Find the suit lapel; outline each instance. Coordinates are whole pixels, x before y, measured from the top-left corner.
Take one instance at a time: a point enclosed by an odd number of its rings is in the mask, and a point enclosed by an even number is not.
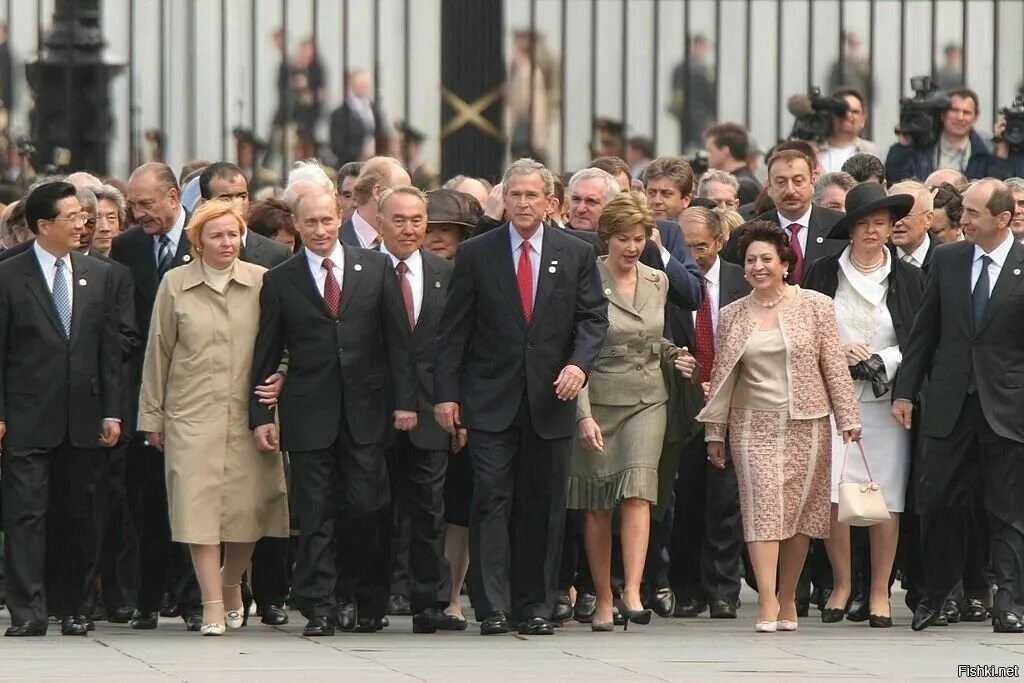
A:
[[[536,320],[542,313],[547,303],[559,269],[564,267],[561,258],[561,247],[555,244],[551,239],[552,228],[545,228],[542,240],[542,253],[540,254],[537,290],[534,300],[533,313],[533,319]]]
[[[191,243],[185,231],[183,230],[180,237],[172,267],[174,267],[189,263],[192,259],[191,252]],[[188,219],[188,215],[186,215],[186,226]]]
[[[92,273],[88,265],[88,258],[72,253],[71,257],[72,265],[72,289],[73,293],[70,344],[73,345],[78,336],[82,321],[83,312],[86,305],[89,294],[96,285],[90,282]]]
[[[63,327],[60,323],[52,296],[34,251],[30,250],[25,255],[25,265],[26,285],[42,308],[58,334],[63,338],[64,334]]]
[[[1024,245],[1014,241],[1009,252],[994,286],[990,299],[985,309],[980,327],[975,334],[980,334],[994,317],[997,310],[1024,278],[1021,267],[1024,262]]]
[[[419,322],[432,312],[435,308],[439,309],[443,307],[441,272],[427,250],[421,249],[421,260],[423,271],[422,283],[423,287],[420,314],[413,332],[414,338],[418,335],[421,329],[427,329],[429,325],[420,325]]]
[[[514,229],[509,222],[497,230],[492,246],[493,257],[489,260],[496,273],[495,280],[506,296],[520,326],[525,328],[526,324],[518,291],[514,261],[516,257],[512,252],[510,231]]]
[[[643,311],[659,287],[657,276],[651,273],[641,273],[638,268],[638,273],[634,299],[634,308],[636,315],[640,316],[640,312]]]
[[[331,314],[327,307],[323,297],[318,290],[317,286],[309,267],[307,258],[304,250],[300,252],[301,257],[293,257],[294,262],[292,265],[292,277],[299,289],[304,292],[324,315],[330,318]]]
[[[820,214],[815,209],[817,208],[812,205],[808,226],[806,226],[807,234],[806,246],[804,256],[804,272],[806,273],[813,262],[822,255],[821,249],[829,231],[822,226],[820,222]]]
[[[361,262],[361,256],[358,249],[353,248],[343,245],[344,257],[344,273],[342,286],[341,299],[338,318],[342,319],[350,303],[358,291],[359,287],[364,276],[362,272],[364,266]]]
[[[955,284],[952,288],[953,296],[956,297],[953,304],[969,338],[974,332],[972,305],[972,266],[974,249],[973,245],[965,243],[965,247],[959,256],[960,262],[953,271],[958,274],[963,273],[964,280]]]

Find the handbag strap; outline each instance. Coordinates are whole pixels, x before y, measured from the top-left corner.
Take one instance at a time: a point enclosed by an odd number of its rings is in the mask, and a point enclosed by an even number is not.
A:
[[[851,442],[846,443],[844,447],[843,460],[839,484],[845,483],[848,457]],[[869,482],[873,482],[874,478],[870,470],[870,466],[862,445],[860,441],[857,441],[856,443],[865,465],[869,480]]]

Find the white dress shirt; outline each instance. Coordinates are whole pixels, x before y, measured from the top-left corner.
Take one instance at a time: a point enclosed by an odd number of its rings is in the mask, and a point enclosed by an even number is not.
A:
[[[379,232],[374,228],[359,214],[358,210],[355,210],[352,215],[352,222],[361,247],[367,249],[372,249],[373,242],[379,238]]]
[[[992,260],[988,265],[989,285],[990,296],[1014,241],[1013,234],[1008,232],[1006,239],[995,249],[986,255]],[[981,270],[981,259],[986,253],[977,243],[974,248],[974,258],[972,263],[971,280],[971,287],[972,293],[980,276]]]
[[[320,295],[324,295],[326,276],[326,271],[322,265],[325,257],[318,256],[307,248],[305,248],[307,263]],[[334,266],[333,271],[335,277],[338,283],[339,290],[343,290],[344,265],[344,251],[340,242],[337,242],[332,252],[329,257],[332,261]]]
[[[414,321],[418,321],[422,305],[425,278],[422,257],[420,252],[416,249],[408,258],[404,260],[408,269],[405,277],[410,281],[414,307]],[[380,251],[386,254],[390,260],[392,267],[396,268],[400,260],[389,252],[382,242]]]
[[[707,294],[710,302],[710,307],[713,335],[717,340],[717,328],[719,316],[720,300],[720,284],[721,262],[720,258],[716,258],[715,263],[704,276],[706,283]],[[692,314],[695,330],[696,324],[697,311],[693,311]]]
[[[52,254],[40,246],[38,240],[33,242],[33,249],[47,285],[52,297],[54,283],[56,272],[56,264],[57,258]],[[74,289],[73,284],[74,280],[71,261],[70,254],[66,254],[60,260],[65,263],[64,274],[69,301],[73,312],[73,305]]]
[[[899,259],[912,265],[918,268],[922,268],[926,257],[930,247],[930,240],[926,234],[920,245],[912,252],[905,252],[902,247],[897,246],[897,254]],[[909,255],[909,260],[905,257]]]
[[[805,213],[796,220],[790,220],[786,218],[780,213],[778,213],[779,225],[785,231],[792,237],[789,226],[795,223],[803,227],[798,234],[798,239],[801,249],[801,254],[806,255],[806,248],[808,236],[809,225],[812,209],[810,205]]]
[[[530,248],[530,256],[532,271],[532,278],[533,282],[532,295],[534,302],[536,298],[539,273],[541,262],[541,253],[543,238],[544,226],[542,224],[529,240]],[[514,227],[509,223],[509,229],[514,270],[515,269],[518,275],[518,267],[521,254],[521,246],[525,241]]]
[[[178,217],[172,227],[166,234],[170,241],[169,247],[172,258],[177,254],[178,245],[179,245],[185,224],[186,213],[183,207],[179,207]],[[158,265],[159,263],[160,255],[160,236],[153,236],[154,252],[154,256]]]

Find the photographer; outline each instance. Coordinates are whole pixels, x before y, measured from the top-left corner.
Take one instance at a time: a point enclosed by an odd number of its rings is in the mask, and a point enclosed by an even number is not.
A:
[[[911,134],[899,133],[899,141],[891,146],[886,159],[886,175],[892,183],[911,178],[924,179],[936,169],[949,168],[962,172],[971,180],[987,177],[1006,178],[1007,162],[993,157],[983,138],[973,129],[980,110],[977,94],[968,88],[957,88],[947,92],[948,104],[940,115],[941,129],[937,141],[929,145],[915,144]]]
[[[862,94],[853,88],[841,88],[833,93],[832,99],[845,101],[846,105],[846,115],[833,114],[830,134],[819,146],[819,163],[827,173],[841,171],[844,163],[855,154],[862,153],[878,156],[879,152],[875,143],[858,137],[866,124],[866,105]]]
[[[1001,169],[1004,173],[1003,178],[1012,177],[1024,177],[1024,95],[1019,95],[1011,107],[1003,109],[1000,117],[994,127],[994,158],[1006,167]]]

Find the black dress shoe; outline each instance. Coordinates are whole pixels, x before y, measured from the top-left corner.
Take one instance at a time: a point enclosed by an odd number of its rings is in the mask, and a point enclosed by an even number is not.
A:
[[[737,618],[737,607],[730,602],[725,600],[714,600],[709,604],[710,612],[710,618],[715,619],[733,619]]]
[[[161,608],[159,613],[161,617],[170,618],[180,616],[181,613],[179,607],[175,604],[170,604],[166,602]]]
[[[1012,612],[1008,611],[995,611],[992,618],[993,633],[1024,633],[1024,625],[1019,616]]]
[[[591,623],[596,606],[597,599],[595,594],[591,593],[579,593],[573,611],[573,618],[580,623]]]
[[[467,629],[467,620],[463,618],[461,619],[453,615],[442,612],[441,617],[436,626],[438,630],[453,631],[463,631]]]
[[[911,624],[912,631],[920,631],[932,625],[936,625],[942,615],[941,610],[933,609],[927,600],[922,600],[918,605],[917,609],[914,614]]]
[[[76,618],[76,622],[83,624],[89,632],[95,631],[95,624],[93,620],[89,616],[81,615]]]
[[[110,623],[115,623],[122,624],[130,622],[134,613],[134,609],[126,606],[122,606],[107,614],[107,621]]]
[[[314,617],[309,619],[303,630],[303,636],[310,637],[331,636],[335,635],[335,626],[328,617]]]
[[[69,616],[61,618],[61,634],[65,636],[86,636],[88,631],[85,624],[81,623],[74,617]]]
[[[693,598],[685,598],[675,603],[672,614],[674,617],[685,618],[695,618],[702,614],[707,607],[704,601]]]
[[[358,619],[356,626],[352,629],[354,633],[374,633],[381,630],[383,628],[382,619],[373,617],[362,617]]]
[[[9,626],[5,633],[5,637],[28,637],[45,636],[47,632],[47,624],[38,624],[27,622],[22,624]]]
[[[797,615],[800,618],[807,617],[809,613],[810,605],[810,599],[799,599],[799,598],[795,601],[796,605]]]
[[[673,615],[676,603],[676,599],[673,590],[669,587],[664,587],[658,589],[651,597],[650,602],[650,606],[660,617],[669,617]]]
[[[846,615],[846,619],[853,622],[862,622],[868,620],[870,613],[868,602],[861,598],[855,598],[849,604]]]
[[[554,635],[555,626],[548,620],[541,617],[532,617],[518,624],[518,633],[521,635],[537,636],[546,635]]]
[[[429,607],[421,611],[412,616],[413,633],[424,634],[435,633],[438,629],[438,625],[445,616],[441,610],[435,607]]]
[[[337,626],[343,631],[351,631],[355,628],[357,619],[357,611],[355,603],[340,603],[337,608]]]
[[[411,615],[412,613],[410,601],[408,597],[400,594],[392,594],[389,598],[387,608],[387,614],[392,615]]]
[[[946,617],[948,623],[951,624],[959,623],[961,616],[961,605],[955,600],[951,599],[947,599],[944,604],[942,610],[943,615]]]
[[[552,620],[559,623],[567,621],[573,617],[573,609],[569,599],[568,593],[564,592],[559,592],[555,602],[552,614]]]
[[[984,622],[988,617],[988,611],[982,602],[977,599],[967,599],[966,603],[960,614],[960,620],[964,622]]]
[[[158,625],[158,612],[142,613],[136,610],[129,624],[130,628],[138,630],[149,630],[156,629]]]
[[[491,614],[482,621],[480,625],[480,631],[481,635],[493,635],[509,633],[511,630],[507,614],[500,610]]]
[[[871,628],[889,628],[893,626],[891,616],[881,616],[870,613],[868,621]]]
[[[380,620],[380,628],[386,628],[390,626],[390,620],[388,616],[384,615]]]
[[[262,610],[261,622],[268,625],[277,626],[287,624],[289,620],[287,613],[284,608],[273,604],[267,604]]]
[[[187,632],[200,632],[202,628],[203,622],[202,614],[189,614],[184,621]]]

